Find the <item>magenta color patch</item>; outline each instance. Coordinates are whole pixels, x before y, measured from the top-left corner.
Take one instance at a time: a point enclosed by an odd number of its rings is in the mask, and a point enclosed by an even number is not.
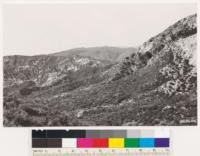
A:
[[[78,138],[77,141],[77,147],[80,148],[92,148],[93,147],[93,143],[92,139],[88,138]]]

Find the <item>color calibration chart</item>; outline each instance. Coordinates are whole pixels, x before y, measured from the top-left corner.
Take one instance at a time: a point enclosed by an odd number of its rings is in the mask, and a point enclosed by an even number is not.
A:
[[[32,130],[32,156],[170,156],[170,135],[169,130],[164,129],[160,130],[139,130],[133,129],[135,130],[67,130]]]

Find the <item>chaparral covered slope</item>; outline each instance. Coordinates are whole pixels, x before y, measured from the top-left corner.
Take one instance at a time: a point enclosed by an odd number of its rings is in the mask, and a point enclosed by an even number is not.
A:
[[[114,125],[118,126],[123,125],[197,125],[197,75],[196,64],[197,42],[197,25],[196,21],[197,15],[191,15],[177,22],[156,36],[148,40],[135,51],[118,62],[102,59],[102,56],[98,58],[80,55],[69,55],[65,56],[63,53],[51,55],[31,56],[4,56],[4,126],[77,126],[84,125],[88,126],[95,125]]]

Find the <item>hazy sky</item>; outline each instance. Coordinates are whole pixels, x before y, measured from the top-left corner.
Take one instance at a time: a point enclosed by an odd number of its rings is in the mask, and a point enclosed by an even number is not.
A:
[[[44,54],[61,51],[67,49],[81,47],[104,46],[104,45],[111,46],[118,46],[122,47],[129,46],[138,46],[151,37],[159,33],[178,20],[191,14],[196,13],[196,4],[6,4],[3,8],[3,43],[4,55],[12,55],[16,54],[25,55]]]

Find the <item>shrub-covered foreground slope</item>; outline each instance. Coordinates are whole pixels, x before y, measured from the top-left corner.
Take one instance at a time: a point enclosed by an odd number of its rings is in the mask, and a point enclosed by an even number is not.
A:
[[[149,40],[139,47],[138,51],[133,53],[118,63],[114,64],[108,61],[98,60],[85,56],[59,56],[55,55],[37,56],[8,56],[4,57],[4,126],[51,126],[110,125],[114,125],[118,126],[123,125],[197,125],[197,79],[196,62],[197,34],[196,15],[192,15],[179,21],[162,32]]]

